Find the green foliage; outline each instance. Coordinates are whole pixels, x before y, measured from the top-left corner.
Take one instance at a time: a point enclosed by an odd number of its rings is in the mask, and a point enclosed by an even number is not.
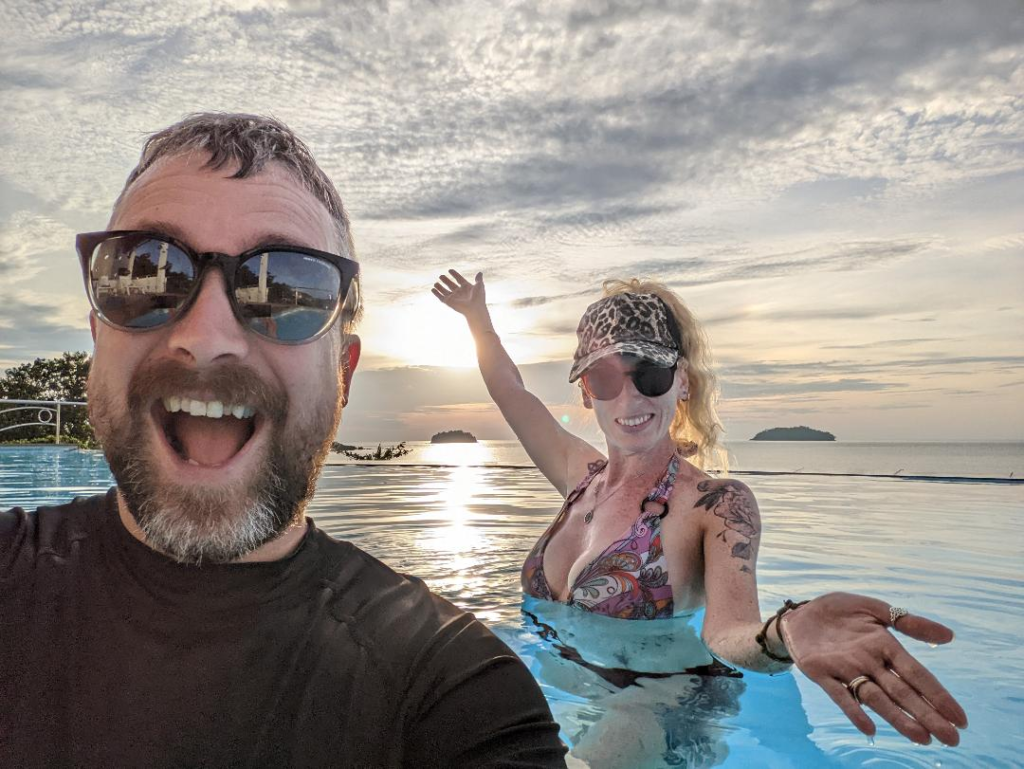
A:
[[[38,358],[33,362],[7,369],[0,379],[0,398],[27,400],[51,400],[86,401],[86,385],[91,359],[85,352],[67,352],[53,358]],[[91,448],[97,447],[95,436],[88,420],[86,407],[61,406],[61,441]],[[47,426],[36,425],[0,432],[0,442],[53,442],[54,429],[52,420]],[[28,409],[0,415],[0,428],[25,422],[35,421],[37,412]],[[3,411],[15,405],[0,407]]]
[[[341,451],[344,455],[352,459],[363,461],[384,461],[400,457],[410,453],[411,449],[406,448],[404,441],[394,446],[383,449],[382,444],[378,444],[376,451],[371,454],[362,454],[352,451]]]

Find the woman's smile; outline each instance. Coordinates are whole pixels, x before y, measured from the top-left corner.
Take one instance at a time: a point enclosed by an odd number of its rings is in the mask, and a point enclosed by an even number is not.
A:
[[[615,422],[621,426],[628,428],[638,428],[649,422],[654,417],[654,413],[649,413],[633,416],[616,418]]]

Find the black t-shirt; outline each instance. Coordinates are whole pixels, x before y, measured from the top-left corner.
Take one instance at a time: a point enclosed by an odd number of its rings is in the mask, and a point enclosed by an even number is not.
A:
[[[123,527],[111,493],[29,513],[19,508],[0,513],[0,767],[246,767],[250,766],[341,767],[564,767],[563,750],[550,711],[529,671],[503,643],[473,617],[430,592],[420,580],[398,574],[349,543],[333,539],[310,523],[301,545],[292,556],[274,563],[181,566],[139,542]]]

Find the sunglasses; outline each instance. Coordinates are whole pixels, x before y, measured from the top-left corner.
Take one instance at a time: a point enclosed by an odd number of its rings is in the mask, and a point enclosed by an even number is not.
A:
[[[579,377],[584,391],[593,399],[606,401],[615,399],[621,392],[627,378],[631,379],[637,391],[642,395],[648,397],[655,397],[663,395],[671,389],[674,381],[677,364],[669,366],[660,366],[646,362],[641,362],[629,370],[625,371],[610,363],[594,365]]]
[[[121,230],[78,234],[76,242],[90,303],[101,319],[114,328],[130,332],[144,332],[165,326],[183,315],[194,302],[206,270],[214,266],[222,271],[232,312],[244,327],[271,341],[282,344],[300,344],[315,340],[330,328],[338,316],[360,267],[354,260],[319,250],[290,245],[264,245],[234,256],[213,252],[199,253],[176,239],[154,232]]]

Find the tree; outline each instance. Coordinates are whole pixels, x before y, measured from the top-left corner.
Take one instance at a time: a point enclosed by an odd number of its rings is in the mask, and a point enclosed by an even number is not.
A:
[[[382,444],[378,444],[377,450],[373,453],[365,453],[361,454],[354,451],[342,450],[341,453],[350,458],[361,461],[384,461],[404,456],[411,453],[412,449],[406,448],[404,441],[394,446],[383,449]]]
[[[7,369],[0,379],[0,398],[28,400],[51,400],[86,401],[86,386],[91,360],[86,352],[67,352],[53,358],[38,358],[33,362]],[[96,446],[96,441],[92,428],[88,421],[86,407],[61,407],[61,439],[75,442],[85,446]],[[54,429],[50,427],[31,426],[0,432],[0,442],[49,438],[53,439]],[[28,410],[0,415],[0,428],[34,419],[34,413]],[[3,406],[0,410],[5,410],[11,406]]]

